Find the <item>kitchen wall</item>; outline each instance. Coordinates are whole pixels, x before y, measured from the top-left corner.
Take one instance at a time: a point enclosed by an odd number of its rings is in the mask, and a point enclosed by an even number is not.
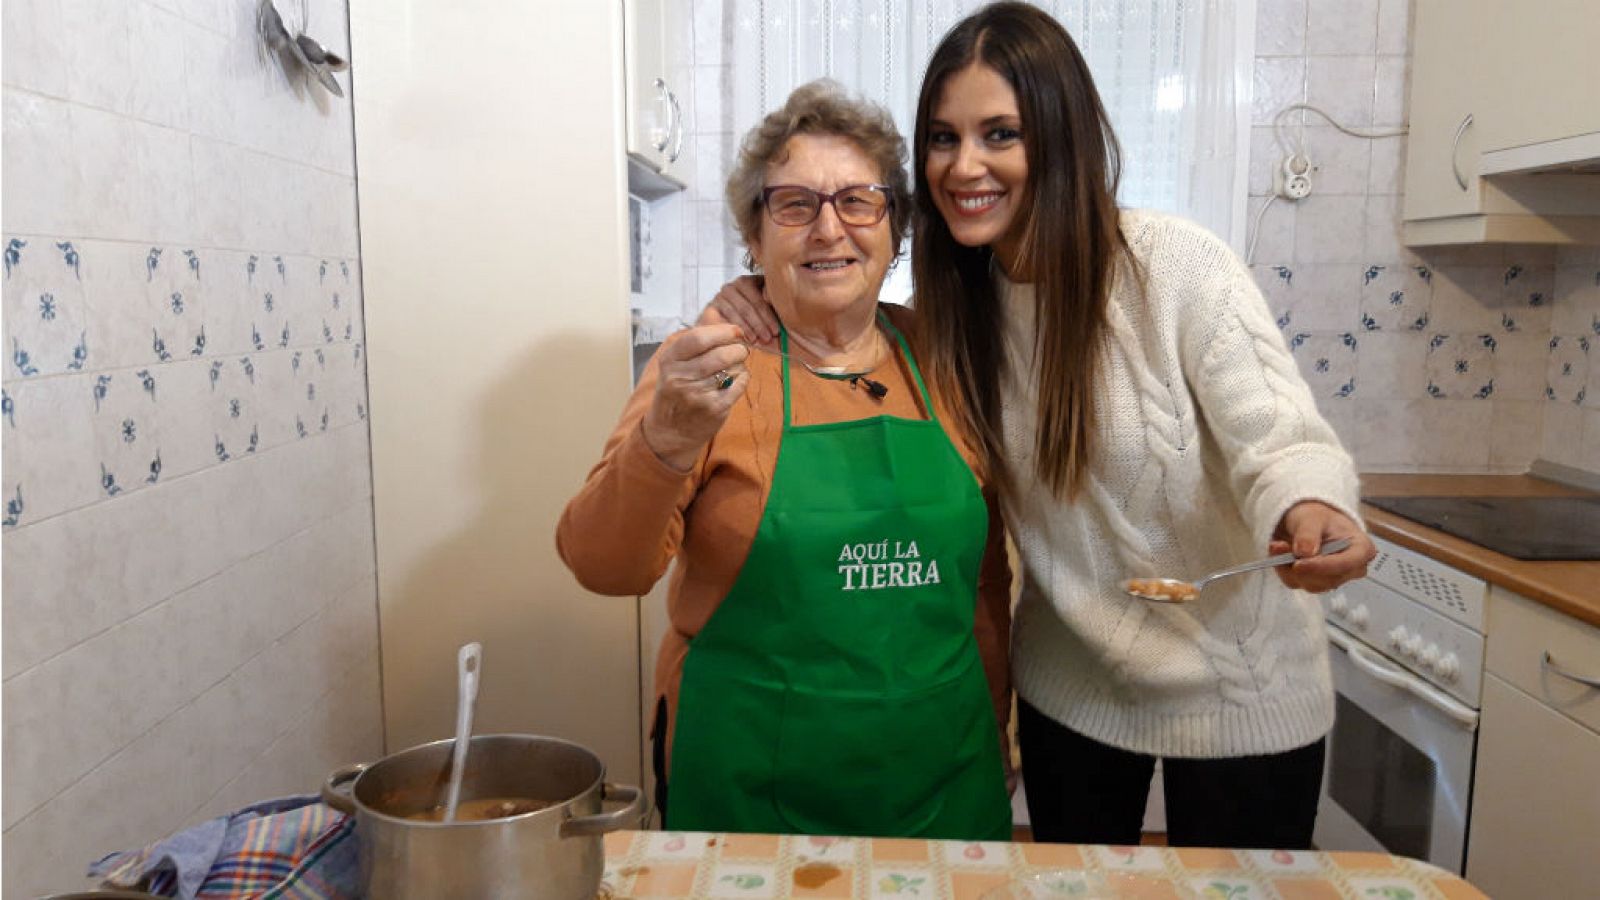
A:
[[[1600,342],[1600,249],[1491,245],[1410,250],[1399,243],[1405,138],[1365,140],[1341,134],[1316,115],[1307,113],[1305,131],[1315,188],[1313,196],[1295,205],[1280,200],[1266,213],[1253,269],[1321,406],[1366,471],[1522,471],[1536,458],[1600,473],[1600,363],[1591,366],[1590,346]],[[1273,140],[1272,117],[1286,104],[1309,101],[1356,129],[1388,129],[1406,124],[1411,11],[1409,0],[1259,0],[1249,206],[1253,215],[1272,190],[1272,172],[1286,153]]]
[[[387,742],[393,750],[449,736],[454,724],[456,650],[467,641],[483,642],[483,662],[475,725],[479,731],[551,734],[584,744],[603,758],[610,781],[637,785],[641,760],[638,602],[632,597],[598,597],[579,586],[556,554],[554,534],[562,510],[598,459],[629,392],[629,270],[625,164],[622,5],[615,2],[475,3],[351,0],[363,269],[374,302],[367,310],[375,508]]]
[[[6,0],[3,12],[3,418],[4,897],[79,887],[86,862],[255,800],[314,789],[332,766],[377,755],[382,748],[361,291],[350,104],[295,81],[256,52],[253,3],[189,0]],[[336,51],[347,47],[343,0],[311,2],[308,30]]]

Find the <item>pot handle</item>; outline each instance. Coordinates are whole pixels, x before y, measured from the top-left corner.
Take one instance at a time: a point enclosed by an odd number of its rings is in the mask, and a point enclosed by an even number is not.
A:
[[[644,793],[639,787],[606,782],[601,785],[601,800],[626,799],[627,805],[622,809],[614,812],[574,818],[561,823],[560,834],[562,838],[603,834],[636,825],[649,813],[649,803]]]
[[[339,812],[349,815],[354,815],[356,811],[354,800],[350,791],[344,785],[352,784],[357,777],[368,768],[369,763],[358,763],[341,767],[329,775],[321,789],[322,802]]]

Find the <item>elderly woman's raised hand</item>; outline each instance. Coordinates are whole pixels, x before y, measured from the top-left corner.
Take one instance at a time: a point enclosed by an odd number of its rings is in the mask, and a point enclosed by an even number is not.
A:
[[[750,377],[743,364],[750,352],[742,341],[739,327],[731,324],[699,325],[673,335],[658,349],[659,377],[655,396],[642,422],[645,442],[660,459],[678,470],[689,471],[703,448],[720,429],[734,403],[743,395]]]

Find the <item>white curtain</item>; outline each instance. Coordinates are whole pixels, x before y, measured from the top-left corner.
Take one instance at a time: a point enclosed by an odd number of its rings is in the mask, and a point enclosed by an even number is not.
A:
[[[1149,207],[1178,213],[1204,224],[1239,248],[1242,244],[1255,0],[1061,0],[1035,3],[1061,22],[1085,54],[1122,146],[1124,170],[1119,200],[1124,206]],[[981,0],[726,0],[725,14],[730,20],[731,131],[739,137],[798,85],[824,75],[887,107],[909,140],[921,78],[934,47],[953,23],[982,4]]]

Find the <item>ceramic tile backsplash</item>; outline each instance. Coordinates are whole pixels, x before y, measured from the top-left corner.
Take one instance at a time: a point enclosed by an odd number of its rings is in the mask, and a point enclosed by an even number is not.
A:
[[[351,123],[348,103],[287,79],[258,56],[251,33],[252,5],[179,0],[7,0],[3,8],[4,212],[0,223],[3,506],[4,896],[29,896],[80,887],[84,863],[266,795],[312,790],[331,766],[381,752],[371,497]],[[312,1],[309,30],[337,51],[348,48],[343,0]]]
[[[1308,0],[1261,0],[1257,3],[1256,38],[1257,54],[1273,57],[1298,56],[1305,52],[1306,42]]]
[[[1305,30],[1308,53],[1319,56],[1344,56],[1357,57],[1374,54],[1376,44],[1378,0],[1309,0],[1307,6],[1308,18]]]
[[[695,165],[684,208],[684,266],[682,319],[692,322],[721,285],[743,273],[743,244],[726,209],[724,190],[728,174],[737,156],[737,138],[730,126],[732,86],[725,61],[733,56],[727,44],[731,37],[721,0],[672,0],[668,3],[669,15],[677,16],[689,32],[680,38],[682,45],[691,49],[686,74],[692,81],[693,107],[687,144],[695,156]]]
[[[1600,249],[1482,246],[1411,249],[1400,243],[1404,137],[1362,141],[1335,132],[1316,114],[1306,114],[1303,129],[1315,187],[1314,196],[1290,208],[1281,200],[1266,213],[1252,268],[1315,395],[1363,469],[1377,471],[1524,470],[1536,457],[1600,473],[1600,360]],[[1406,124],[1412,4],[1406,0],[1264,0],[1258,7],[1250,192],[1252,211],[1264,202],[1284,153],[1269,125],[1281,106],[1304,98],[1353,128],[1392,128]],[[1299,114],[1286,118],[1290,136],[1300,133]]]

